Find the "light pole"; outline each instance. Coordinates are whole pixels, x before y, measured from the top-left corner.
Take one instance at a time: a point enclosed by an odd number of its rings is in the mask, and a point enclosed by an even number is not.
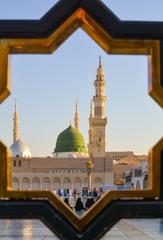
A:
[[[92,159],[92,154],[93,153],[89,154],[89,156],[88,160],[86,164],[87,166],[88,180],[88,191],[91,192],[92,190],[92,170],[94,166]]]

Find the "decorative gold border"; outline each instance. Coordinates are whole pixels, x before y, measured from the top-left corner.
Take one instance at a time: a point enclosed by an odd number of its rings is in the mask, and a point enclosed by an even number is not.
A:
[[[45,54],[54,52],[68,37],[80,27],[105,51],[112,54],[143,54],[148,56],[149,62],[149,94],[163,107],[163,91],[160,84],[160,43],[156,40],[129,40],[113,39],[82,9],[80,8],[46,39],[0,39],[0,102],[2,102],[10,93],[8,58],[8,54],[26,54],[33,53],[38,54],[40,53]],[[150,184],[147,190],[114,191],[107,192],[86,214],[85,214],[80,218],[67,206],[62,202],[58,196],[49,191],[11,191],[11,159],[9,155],[9,151],[0,141],[0,150],[1,154],[0,163],[1,166],[0,171],[0,198],[31,199],[47,199],[80,231],[82,231],[91,220],[100,213],[101,210],[110,202],[114,199],[127,198],[133,199],[138,198],[150,198],[159,197],[160,175],[160,152],[163,147],[163,139],[161,139],[159,143],[152,149],[149,155],[149,163],[150,169],[149,174]]]

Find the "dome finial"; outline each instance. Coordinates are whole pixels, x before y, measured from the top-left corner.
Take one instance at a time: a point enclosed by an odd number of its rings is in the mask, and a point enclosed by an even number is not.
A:
[[[70,119],[69,124],[70,122],[70,126],[72,126],[71,121]]]

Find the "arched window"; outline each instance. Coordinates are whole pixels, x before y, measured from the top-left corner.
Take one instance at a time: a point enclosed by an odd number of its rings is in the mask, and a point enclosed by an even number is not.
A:
[[[73,188],[79,191],[80,189],[81,191],[82,186],[81,179],[79,177],[75,177],[77,178],[74,178],[73,184]]]
[[[32,189],[35,190],[40,190],[40,179],[37,177],[35,177],[32,181]]]
[[[20,183],[19,178],[15,177],[12,179],[12,186],[13,190],[19,190],[20,188]]]
[[[43,180],[42,185],[42,189],[45,190],[50,190],[51,188],[51,182],[49,178],[47,177],[46,176]]]
[[[52,190],[58,191],[57,190],[61,189],[61,180],[57,177],[56,176],[53,180],[52,186]]]
[[[71,189],[71,179],[67,177],[65,179],[64,177],[63,184],[63,188],[66,189]]]
[[[88,177],[86,177],[85,179],[84,177],[83,186],[84,187],[88,187]]]
[[[16,160],[14,160],[13,163],[13,167],[16,167],[17,163],[16,165]]]
[[[22,179],[22,188],[21,186],[22,190],[30,190],[30,182],[29,178],[25,177]]]

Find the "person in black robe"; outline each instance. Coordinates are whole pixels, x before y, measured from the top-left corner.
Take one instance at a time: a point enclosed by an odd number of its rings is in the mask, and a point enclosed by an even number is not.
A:
[[[64,200],[65,203],[72,209],[71,205],[70,207],[69,199],[66,197]]]
[[[82,202],[80,197],[78,197],[78,198],[75,205],[74,209],[75,209],[77,214],[80,215],[82,214],[85,209],[83,203],[84,202]]]

